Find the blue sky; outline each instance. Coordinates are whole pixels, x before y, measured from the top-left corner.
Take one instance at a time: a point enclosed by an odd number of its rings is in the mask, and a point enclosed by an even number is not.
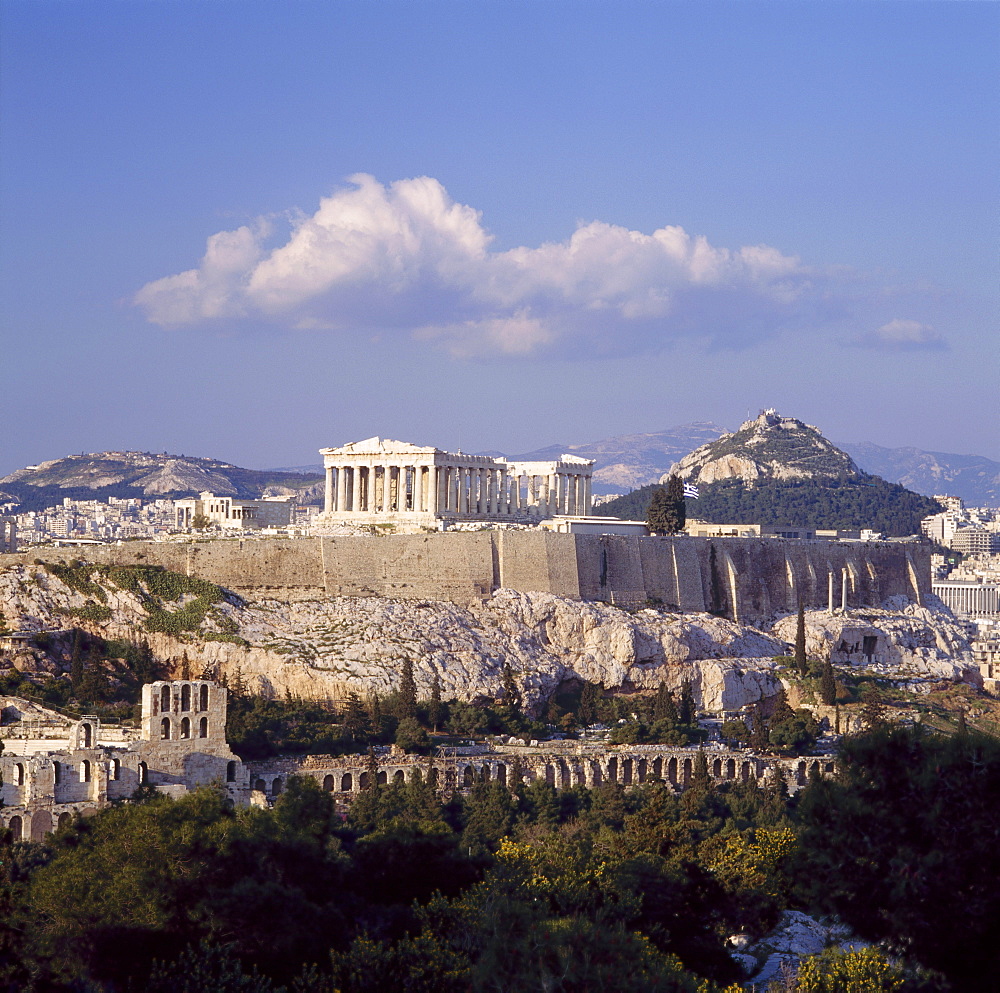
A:
[[[208,455],[255,467],[316,462],[315,449],[377,434],[426,444],[513,452],[706,419],[729,426],[770,405],[819,426],[830,438],[1000,457],[1000,366],[997,325],[1000,176],[1000,3],[426,2],[60,2],[5,0],[0,4],[0,227],[4,435],[0,472],[78,451],[130,448]]]

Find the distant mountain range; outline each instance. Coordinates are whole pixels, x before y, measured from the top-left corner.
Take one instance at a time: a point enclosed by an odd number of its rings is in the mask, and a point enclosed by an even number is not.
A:
[[[23,511],[58,504],[65,496],[77,499],[134,496],[150,497],[190,495],[205,490],[247,498],[297,492],[302,500],[316,502],[322,498],[322,466],[317,464],[262,470],[245,469],[215,459],[139,452],[107,452],[56,459],[22,469],[0,479],[0,502],[19,502]],[[655,432],[620,435],[589,443],[554,444],[510,457],[522,460],[546,460],[567,452],[595,460],[594,487],[595,494],[623,493],[656,482],[676,464],[702,446],[719,438],[727,430],[714,422],[694,422]],[[970,506],[1000,506],[1000,463],[981,456],[931,452],[911,447],[887,448],[864,442],[837,445],[862,470],[927,496],[944,493],[960,497]]]
[[[0,480],[0,502],[18,502],[20,511],[41,509],[61,502],[63,498],[98,499],[135,497],[148,498],[189,496],[206,490],[218,494],[252,499],[265,495],[299,495],[303,501],[317,500],[322,494],[322,473],[305,474],[265,470],[249,470],[213,459],[142,452],[106,452],[75,455],[48,461],[18,470]]]

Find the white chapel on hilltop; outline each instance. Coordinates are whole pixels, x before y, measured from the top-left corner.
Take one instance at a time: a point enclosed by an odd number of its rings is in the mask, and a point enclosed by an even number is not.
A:
[[[559,515],[586,516],[591,513],[591,478],[595,462],[564,453],[554,461],[518,462],[499,457],[445,452],[433,447],[421,447],[403,442],[376,437],[334,448],[320,449],[326,473],[323,520],[331,522],[406,523],[436,527],[439,521],[460,522],[490,521],[530,523]]]

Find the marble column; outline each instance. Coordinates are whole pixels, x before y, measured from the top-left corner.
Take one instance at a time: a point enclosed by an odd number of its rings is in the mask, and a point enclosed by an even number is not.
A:
[[[466,467],[459,468],[459,501],[458,510],[462,513],[469,513],[469,481],[470,470]]]
[[[337,468],[336,509],[340,512],[346,511],[346,470],[342,465]]]
[[[591,488],[592,480],[590,475],[584,475],[584,486],[583,507],[581,511],[581,515],[590,515],[592,499]]]
[[[500,494],[499,513],[504,516],[510,515],[510,480],[506,469],[499,470],[500,484]]]
[[[328,514],[332,512],[334,508],[333,503],[334,493],[333,474],[334,470],[332,466],[325,466],[324,513]]]

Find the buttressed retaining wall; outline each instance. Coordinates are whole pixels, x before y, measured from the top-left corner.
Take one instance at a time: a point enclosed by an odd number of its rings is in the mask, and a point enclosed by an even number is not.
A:
[[[846,577],[848,607],[876,606],[888,596],[902,594],[920,603],[930,591],[930,546],[886,542],[858,543],[742,538],[643,537],[562,534],[538,531],[484,531],[469,533],[337,537],[288,540],[204,541],[185,544],[131,542],[120,545],[33,550],[0,556],[0,565],[31,561],[64,562],[80,558],[97,563],[158,565],[240,591],[281,590],[280,595],[382,596],[415,599],[440,599],[463,603],[485,598],[501,587],[634,607],[653,600],[688,611],[713,611],[747,624],[759,623],[779,611],[794,611],[800,599],[807,608],[827,606],[832,575],[835,605],[840,605]]]

